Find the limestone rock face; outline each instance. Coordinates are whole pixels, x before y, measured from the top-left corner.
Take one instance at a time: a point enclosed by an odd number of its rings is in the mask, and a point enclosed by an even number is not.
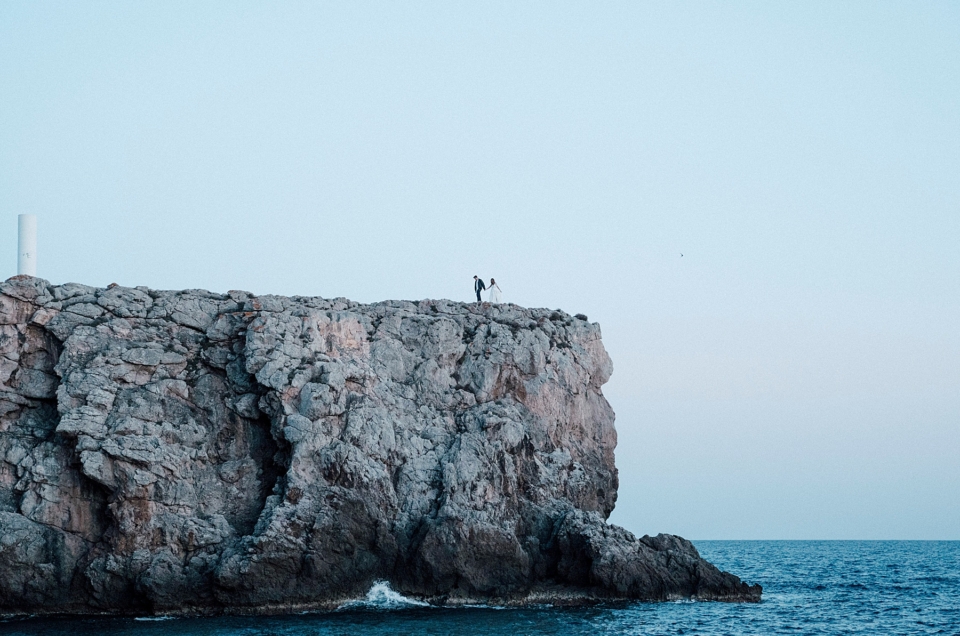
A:
[[[375,580],[387,580],[400,592],[437,603],[495,602],[587,602],[604,599],[672,599],[759,600],[760,590],[704,562],[689,542],[669,535],[639,538],[605,522],[617,499],[614,415],[600,389],[613,372],[596,324],[557,311],[436,301],[360,304],[341,299],[259,296],[243,292],[165,291],[114,286],[104,289],[17,276],[0,285],[0,613],[75,612],[266,612],[328,607],[363,594]]]

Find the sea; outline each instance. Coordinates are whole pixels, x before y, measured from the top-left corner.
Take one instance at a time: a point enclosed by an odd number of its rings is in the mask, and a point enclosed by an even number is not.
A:
[[[537,607],[519,609],[494,607],[437,608],[401,596],[380,582],[366,596],[335,611],[268,617],[169,618],[165,617],[118,618],[25,618],[0,621],[0,633],[29,636],[102,636],[125,635],[147,636],[388,635],[570,635],[591,634],[682,635],[765,635],[772,634],[813,635],[868,634],[872,635],[931,634],[960,635],[960,541],[696,541],[701,554],[716,565],[764,587],[763,601],[755,605],[696,601],[614,604],[572,609]]]

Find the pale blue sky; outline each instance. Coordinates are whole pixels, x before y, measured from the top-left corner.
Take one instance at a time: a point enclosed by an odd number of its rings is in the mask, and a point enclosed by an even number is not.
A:
[[[15,274],[17,213],[39,215],[39,274],[52,281],[350,297],[364,302],[390,298],[470,298],[472,274],[498,278],[507,301],[585,313],[600,322],[616,371],[605,391],[618,415],[621,496],[613,520],[640,534],[667,531],[695,538],[960,538],[960,4],[953,2],[376,3],[0,2],[0,273]]]

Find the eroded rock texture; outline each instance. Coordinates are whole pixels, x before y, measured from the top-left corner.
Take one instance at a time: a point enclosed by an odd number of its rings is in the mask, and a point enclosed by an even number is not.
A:
[[[104,289],[19,276],[0,284],[0,612],[264,612],[333,605],[364,593],[379,578],[399,591],[435,602],[580,602],[613,598],[758,600],[761,591],[703,561],[689,542],[669,535],[639,538],[605,522],[617,498],[614,415],[600,390],[613,371],[596,324],[555,311],[434,301],[358,304],[351,301],[114,287]]]

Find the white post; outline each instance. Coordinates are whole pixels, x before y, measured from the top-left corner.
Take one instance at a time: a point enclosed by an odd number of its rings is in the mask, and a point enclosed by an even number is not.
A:
[[[31,214],[20,214],[18,218],[19,241],[18,258],[18,274],[23,275],[36,276],[37,246],[37,220],[35,215]]]

